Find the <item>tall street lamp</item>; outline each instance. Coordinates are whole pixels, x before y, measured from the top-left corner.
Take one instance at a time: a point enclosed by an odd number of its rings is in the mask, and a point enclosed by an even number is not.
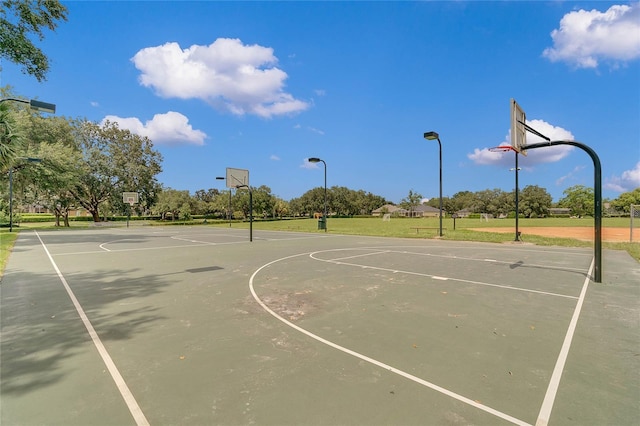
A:
[[[324,208],[323,217],[321,222],[325,232],[327,232],[327,222],[326,224],[327,218],[327,166],[325,161],[321,159],[316,157],[308,158],[309,163],[315,163],[322,162],[324,165]]]
[[[13,172],[18,170],[27,165],[25,164],[18,167],[12,166],[9,170],[9,199],[10,233],[13,229]],[[42,161],[40,158],[21,158],[19,159],[24,160],[28,163],[38,163]]]
[[[232,198],[231,188],[229,188],[229,203],[228,210],[227,214],[229,222],[229,227],[231,227],[231,213],[232,209],[231,204]],[[216,177],[216,180],[225,180],[225,177]]]
[[[442,148],[438,133],[433,131],[424,133],[424,138],[428,140],[437,140],[439,145],[439,236],[442,237],[443,235],[443,229],[442,225],[443,215],[443,207],[442,184]]]
[[[249,203],[250,211],[249,215],[250,223],[250,242],[252,242],[253,238],[253,234],[252,230],[253,224],[253,206],[252,195],[252,191],[251,187],[245,184],[241,184],[243,185],[238,185],[237,184],[236,189],[242,188],[246,188],[249,192]]]

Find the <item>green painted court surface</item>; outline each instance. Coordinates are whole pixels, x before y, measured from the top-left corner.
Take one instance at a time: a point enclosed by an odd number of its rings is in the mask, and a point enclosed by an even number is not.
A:
[[[254,232],[252,243],[247,230],[203,226],[109,228],[78,231],[22,231],[0,285],[1,307],[1,425],[249,425],[501,425],[634,425],[640,423],[640,267],[625,251],[604,251],[602,284],[588,280],[594,252],[590,249],[345,236],[323,233]]]

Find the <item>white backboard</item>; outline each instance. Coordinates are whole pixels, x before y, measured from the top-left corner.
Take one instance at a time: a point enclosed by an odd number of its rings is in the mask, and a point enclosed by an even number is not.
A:
[[[227,188],[236,188],[243,185],[249,186],[249,171],[244,169],[230,168],[226,168],[226,184]]]
[[[526,115],[522,109],[513,98],[510,101],[511,123],[511,145],[516,152],[526,156],[526,151],[524,148],[526,145],[526,130],[525,126],[526,120]]]

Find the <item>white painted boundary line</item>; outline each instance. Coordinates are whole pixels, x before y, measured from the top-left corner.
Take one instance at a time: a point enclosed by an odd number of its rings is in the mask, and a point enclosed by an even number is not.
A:
[[[507,261],[496,259],[482,258],[478,258],[455,255],[444,255],[429,253],[425,253],[410,251],[399,251],[387,250],[387,252],[395,252],[414,255],[450,259],[478,262],[488,262],[511,265],[518,262],[511,261]],[[583,268],[562,267],[531,263],[526,263],[521,266],[534,267],[556,270],[575,271],[582,272]]]
[[[119,391],[138,426],[148,426],[149,424],[145,416],[109,354],[100,339],[83,309],[51,255],[37,231],[34,231],[67,293],[73,303],[95,346],[103,361],[111,375]]]
[[[537,290],[517,287],[506,285],[483,282],[452,277],[444,277],[423,273],[394,269],[372,266],[358,265],[360,264],[332,260],[323,259],[313,256],[318,253],[346,250],[357,250],[360,248],[356,248],[352,249],[346,249],[326,250],[310,253],[309,257],[315,260],[328,263],[332,263],[338,265],[343,265],[395,273],[403,273],[409,275],[420,276],[440,280],[448,280],[483,286],[493,287],[498,288],[523,292],[573,299],[577,299],[576,296],[562,294]],[[368,253],[368,255],[373,255],[383,253],[381,252],[377,252],[373,253]],[[388,251],[388,253],[392,253],[394,251]],[[350,256],[354,258],[358,256]]]
[[[288,326],[322,343],[347,354],[382,368],[388,371],[401,376],[459,401],[479,409],[514,424],[522,426],[531,426],[530,424],[516,418],[446,389],[439,386],[374,359],[339,345],[314,334],[285,319],[269,308],[259,297],[255,291],[253,283],[255,276],[263,269],[275,263],[285,260],[306,255],[311,255],[314,253],[303,253],[289,256],[277,259],[262,266],[255,271],[250,278],[249,283],[250,290],[254,298],[261,307],[271,315]]]
[[[585,280],[573,315],[568,329],[558,358],[540,411],[536,422],[536,426],[545,426],[548,424],[553,406],[564,368],[571,345],[572,339],[576,329],[577,324],[586,294],[589,282],[592,276],[595,263],[595,257],[592,262]]]

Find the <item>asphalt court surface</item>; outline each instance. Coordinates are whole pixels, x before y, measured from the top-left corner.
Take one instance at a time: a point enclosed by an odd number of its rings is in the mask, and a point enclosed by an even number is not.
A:
[[[92,230],[21,232],[0,285],[2,316],[0,422],[4,425],[44,424],[113,425],[146,424],[206,425],[221,424],[412,424],[593,424],[630,425],[640,423],[639,264],[625,252],[604,251],[603,284],[588,281],[593,254],[589,249],[346,236],[323,233],[253,232],[253,243],[246,228],[174,227],[97,228]]]

